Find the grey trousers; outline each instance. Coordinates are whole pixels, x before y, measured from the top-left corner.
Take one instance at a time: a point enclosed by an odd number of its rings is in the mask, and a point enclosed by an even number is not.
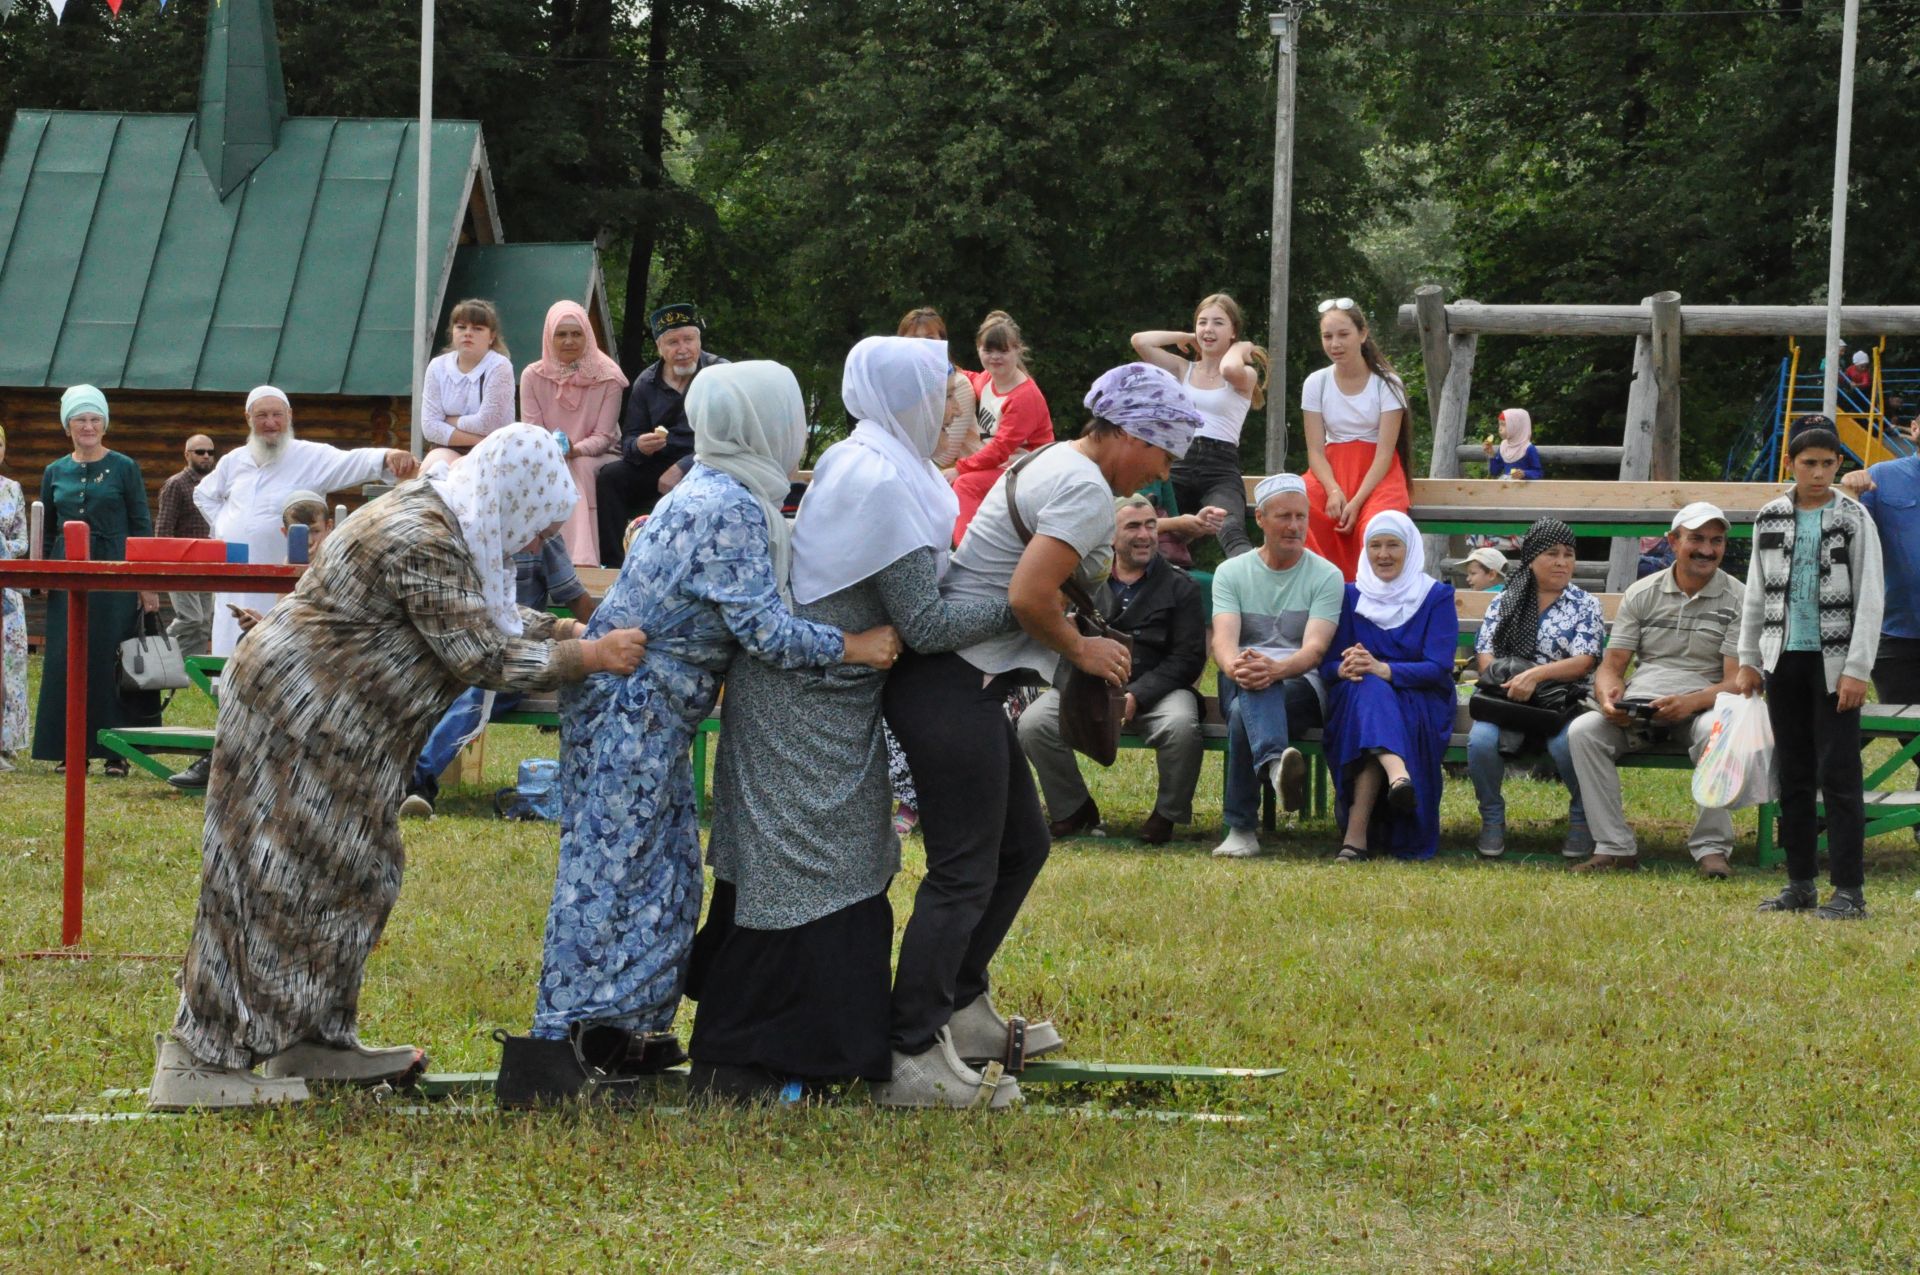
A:
[[[183,656],[205,654],[210,650],[214,612],[214,595],[206,593],[169,593],[169,599],[174,617],[167,630],[169,636],[175,639]]]
[[[1646,745],[1640,739],[1610,722],[1595,711],[1578,717],[1568,729],[1568,740],[1589,828],[1595,840],[1597,855],[1624,856],[1637,855],[1637,841],[1625,814],[1617,762],[1619,758]],[[1709,854],[1731,855],[1734,847],[1734,826],[1728,810],[1701,808],[1687,843],[1695,861]],[[1710,735],[1712,714],[1702,712],[1686,724],[1692,758],[1697,763]]]
[[[1156,751],[1159,781],[1154,811],[1175,825],[1191,822],[1192,802],[1204,755],[1196,696],[1190,693],[1174,691],[1137,716],[1128,728]],[[1022,748],[1037,773],[1050,819],[1062,820],[1080,809],[1090,799],[1074,753],[1065,743],[1060,733],[1058,692],[1049,690],[1021,713],[1017,731]]]

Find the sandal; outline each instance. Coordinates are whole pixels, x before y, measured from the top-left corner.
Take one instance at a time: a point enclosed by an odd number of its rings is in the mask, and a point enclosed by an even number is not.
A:
[[[117,758],[105,761],[103,765],[103,774],[108,777],[125,778],[130,774],[130,766],[126,760]]]
[[[1347,864],[1367,861],[1372,857],[1365,848],[1343,844],[1333,861],[1336,864]]]

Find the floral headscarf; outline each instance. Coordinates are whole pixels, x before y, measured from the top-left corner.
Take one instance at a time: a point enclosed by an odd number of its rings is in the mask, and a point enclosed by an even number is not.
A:
[[[480,577],[486,611],[503,633],[517,637],[525,630],[518,610],[514,554],[547,528],[567,518],[581,497],[552,431],[525,423],[514,423],[492,432],[448,469],[428,479],[453,512]]]

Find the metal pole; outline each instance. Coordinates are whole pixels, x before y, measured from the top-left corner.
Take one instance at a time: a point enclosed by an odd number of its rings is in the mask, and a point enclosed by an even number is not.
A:
[[[1832,217],[1825,340],[1826,355],[1823,382],[1823,412],[1830,420],[1836,416],[1839,378],[1843,371],[1840,361],[1841,314],[1852,110],[1854,91],[1854,68],[1859,6],[1858,0],[1845,0],[1834,165]]]
[[[1299,5],[1290,2],[1284,10],[1269,14],[1270,31],[1276,42],[1276,111],[1270,269],[1269,354],[1271,365],[1267,402],[1266,472],[1279,473],[1286,469],[1287,439],[1287,338],[1295,87],[1295,39]]]
[[[413,359],[411,409],[411,450],[418,456],[425,450],[421,416],[423,388],[431,343],[431,319],[428,313],[428,267],[430,208],[431,144],[435,0],[422,0],[419,105],[413,340]]]

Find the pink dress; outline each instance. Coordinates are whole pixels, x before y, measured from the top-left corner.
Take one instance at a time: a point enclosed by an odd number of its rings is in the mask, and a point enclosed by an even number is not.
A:
[[[521,410],[525,422],[563,431],[572,443],[567,462],[582,496],[565,523],[562,536],[574,565],[601,566],[596,519],[596,475],[599,468],[618,456],[614,449],[619,437],[619,420],[625,389],[620,381],[606,380],[570,390],[569,397],[578,394],[582,402],[577,410],[568,410],[559,403],[560,386],[528,369],[521,378]]]

